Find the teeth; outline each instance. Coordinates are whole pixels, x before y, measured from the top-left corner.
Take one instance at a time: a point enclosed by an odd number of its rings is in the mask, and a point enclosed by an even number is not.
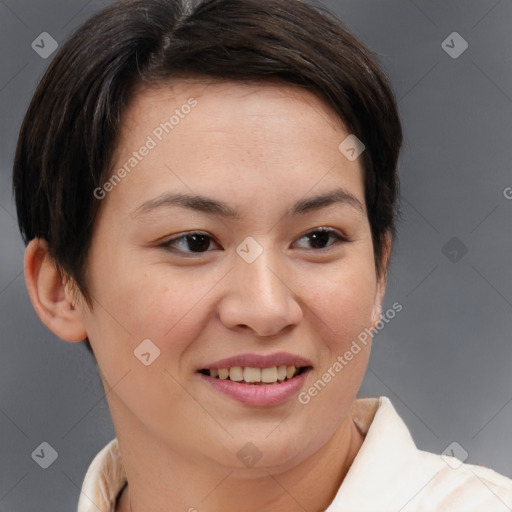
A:
[[[210,376],[213,377],[217,377],[223,380],[229,379],[229,380],[237,382],[256,383],[264,383],[269,384],[293,378],[297,370],[296,366],[290,366],[282,365],[278,367],[275,366],[261,369],[252,367],[237,367],[214,369],[209,370]]]
[[[229,376],[230,380],[239,382],[240,381],[244,380],[243,372],[243,368],[241,367],[232,367],[229,371]]]
[[[261,381],[265,383],[272,383],[277,381],[277,369],[276,367],[272,367],[270,368],[265,368],[261,370]]]
[[[261,369],[258,368],[246,367],[245,366],[243,375],[244,377],[244,381],[248,383],[252,383],[261,382]]]

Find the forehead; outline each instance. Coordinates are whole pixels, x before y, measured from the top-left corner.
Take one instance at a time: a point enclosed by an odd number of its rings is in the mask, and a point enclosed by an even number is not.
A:
[[[127,127],[139,121],[152,111],[161,109],[163,115],[167,112],[172,113],[174,108],[178,110],[185,105],[190,98],[195,98],[201,105],[203,120],[209,115],[218,114],[210,118],[211,126],[227,120],[235,121],[235,114],[241,117],[249,115],[255,120],[259,111],[264,122],[264,117],[275,112],[275,117],[287,113],[297,121],[299,116],[311,122],[312,112],[316,112],[316,117],[321,117],[332,129],[345,130],[343,121],[323,99],[299,86],[275,81],[256,83],[237,82],[213,79],[190,79],[174,80],[157,86],[139,87],[135,92],[126,110],[122,124]]]
[[[112,171],[134,164],[121,184],[110,196],[122,200],[126,206],[155,197],[167,190],[205,195],[213,190],[227,199],[241,197],[244,189],[248,192],[264,191],[267,201],[282,200],[284,195],[305,196],[309,190],[318,186],[341,185],[348,189],[364,203],[362,169],[359,161],[348,161],[337,148],[348,135],[342,123],[327,105],[314,95],[300,88],[278,84],[247,84],[228,82],[207,83],[189,80],[181,80],[162,86],[142,89],[134,96],[123,117],[121,135]],[[144,152],[143,159],[136,153]]]

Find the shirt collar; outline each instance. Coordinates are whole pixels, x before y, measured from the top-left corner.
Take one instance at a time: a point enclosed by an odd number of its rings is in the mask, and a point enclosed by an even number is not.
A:
[[[119,493],[124,486],[127,480],[123,462],[120,453],[117,438],[114,438],[96,455],[89,467],[84,479],[79,500],[77,512],[115,512],[116,500]]]
[[[418,462],[418,451],[407,427],[394,408],[389,398],[382,396],[378,398],[364,398],[356,400],[352,406],[351,412],[355,423],[365,435],[365,439],[327,512],[344,512],[382,510],[385,500],[389,499],[394,507],[397,500],[405,506],[401,491],[406,489],[410,498],[410,487],[404,482],[416,480],[423,482],[424,475],[418,474],[418,468],[422,467]]]

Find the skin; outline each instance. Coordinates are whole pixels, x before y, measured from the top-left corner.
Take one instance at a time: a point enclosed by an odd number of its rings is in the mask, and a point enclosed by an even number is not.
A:
[[[27,248],[25,266],[27,284],[34,307],[45,324],[62,339],[75,343],[88,336],[98,363],[129,483],[119,502],[116,512],[171,511],[217,512],[270,510],[280,512],[325,510],[334,497],[364,439],[349,414],[369,361],[370,344],[363,348],[309,404],[303,406],[295,396],[283,404],[271,407],[246,406],[216,391],[199,377],[196,369],[235,354],[287,352],[308,358],[314,364],[303,389],[307,390],[347,350],[360,332],[378,322],[386,280],[377,278],[370,228],[364,202],[363,170],[360,159],[348,161],[337,148],[349,134],[322,101],[305,91],[286,86],[180,81],[168,86],[140,91],[128,107],[113,169],[121,167],[163,121],[193,97],[198,105],[103,199],[88,257],[87,279],[94,306],[92,312],[81,299],[73,309],[73,291],[59,276],[42,240],[33,240]],[[134,210],[165,192],[201,194],[227,203],[241,214],[238,220],[173,206],[164,207],[137,217]],[[294,202],[341,187],[360,201],[361,210],[346,202],[288,217],[284,215]],[[185,238],[166,248],[158,245],[195,230],[213,237],[207,252],[193,253]],[[264,248],[258,259],[249,265],[236,252],[236,247],[250,235]],[[160,348],[160,356],[145,367],[132,352],[147,337]],[[236,454],[249,441],[263,454],[255,467],[247,468]],[[308,233],[324,226],[350,240],[342,243],[333,235],[317,249]],[[384,250],[385,266],[389,255],[389,243]]]

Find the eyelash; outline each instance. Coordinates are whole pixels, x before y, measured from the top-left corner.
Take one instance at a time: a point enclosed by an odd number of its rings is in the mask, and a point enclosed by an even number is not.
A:
[[[315,228],[302,235],[298,240],[309,237],[317,233],[327,233],[336,239],[335,243],[331,244],[326,247],[318,249],[309,249],[318,252],[323,252],[340,243],[347,243],[351,240],[349,240],[337,231],[331,228]],[[179,252],[179,253],[189,255],[201,255],[211,251],[196,252],[190,251],[184,251],[175,248],[171,245],[180,240],[185,240],[189,237],[197,235],[206,237],[214,241],[213,237],[203,232],[190,231],[192,232],[187,233],[163,243],[159,246],[167,250]]]

